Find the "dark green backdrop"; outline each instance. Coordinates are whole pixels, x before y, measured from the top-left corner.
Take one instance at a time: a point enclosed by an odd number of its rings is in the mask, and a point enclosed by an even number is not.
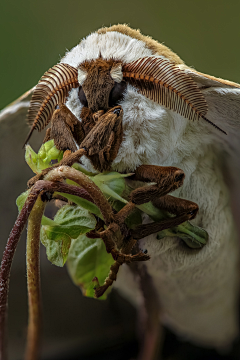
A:
[[[118,23],[126,23],[135,28],[140,28],[142,32],[164,43],[178,53],[187,64],[193,66],[200,71],[235,81],[240,82],[239,60],[240,56],[240,0],[234,0],[133,0],[100,0],[87,1],[75,0],[43,0],[39,1],[27,0],[1,0],[0,11],[0,53],[1,85],[0,108],[2,108],[33,86],[47,69],[57,63],[66,50],[71,48],[77,44],[79,40],[103,25],[107,26]]]

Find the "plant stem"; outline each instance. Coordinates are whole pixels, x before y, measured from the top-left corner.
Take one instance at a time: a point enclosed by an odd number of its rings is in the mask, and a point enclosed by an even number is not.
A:
[[[57,168],[52,170],[45,176],[44,180],[57,181],[64,179],[68,179],[72,180],[77,183],[85,189],[89,194],[95,203],[99,208],[104,218],[106,225],[109,225],[113,221],[114,217],[113,211],[111,206],[101,191],[89,177],[82,173],[70,167],[66,166],[60,166]]]
[[[0,274],[0,360],[7,360],[7,352],[6,329],[7,319],[8,299],[9,281],[11,268],[13,259],[17,245],[21,235],[30,213],[40,193],[44,191],[55,191],[64,192],[79,196],[84,198],[92,202],[92,199],[86,191],[75,186],[68,185],[61,183],[52,182],[48,181],[37,181],[35,185],[33,186],[23,207],[17,218],[17,219],[9,236],[3,255],[2,260]]]
[[[14,254],[19,240],[29,215],[39,194],[41,190],[36,190],[35,186],[31,191],[26,202],[18,216],[13,228],[8,239],[3,256],[1,265],[0,278],[0,360],[7,360],[6,332],[6,331],[8,300],[9,281],[11,268],[12,263]]]
[[[40,241],[40,237],[41,221],[46,204],[46,202],[41,201],[41,195],[37,199],[28,219],[27,246],[27,270],[28,292],[29,315],[28,324],[28,329],[26,350],[25,357],[26,360],[36,360],[39,356],[41,313],[40,288],[40,261],[39,257]]]

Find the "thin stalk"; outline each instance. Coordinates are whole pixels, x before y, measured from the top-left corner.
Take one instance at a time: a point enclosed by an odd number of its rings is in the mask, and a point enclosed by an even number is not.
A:
[[[57,168],[52,170],[45,176],[44,180],[57,181],[64,179],[68,179],[72,180],[77,183],[87,191],[95,203],[99,208],[104,218],[106,225],[110,224],[113,220],[114,216],[111,205],[110,205],[105,197],[101,191],[89,177],[82,173],[74,169],[67,166],[60,166]]]
[[[39,356],[40,335],[41,317],[40,283],[40,260],[39,256],[40,242],[40,238],[41,220],[45,209],[46,203],[41,200],[41,195],[37,199],[28,219],[27,244],[27,272],[29,313],[28,326],[27,341],[25,357],[26,360],[36,360]]]
[[[7,360],[6,330],[7,318],[8,301],[9,281],[11,268],[13,259],[17,245],[29,215],[39,194],[43,189],[37,189],[34,187],[31,191],[26,202],[18,216],[13,228],[8,239],[2,259],[0,275],[0,360]]]
[[[67,185],[63,183],[59,183],[41,180],[36,182],[36,183],[32,188],[24,205],[21,211],[18,216],[16,221],[10,234],[4,251],[1,264],[0,277],[0,360],[7,360],[7,350],[6,331],[8,303],[8,297],[10,273],[13,259],[16,249],[17,245],[30,213],[40,193],[44,191],[56,191],[68,193],[81,197],[89,201],[93,202],[92,198],[89,195],[86,191],[75,186]]]

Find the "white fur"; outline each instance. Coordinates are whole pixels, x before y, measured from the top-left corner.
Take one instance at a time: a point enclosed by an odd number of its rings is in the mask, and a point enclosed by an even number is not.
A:
[[[152,235],[140,241],[140,246],[147,249],[152,258],[146,264],[158,291],[164,314],[162,320],[182,335],[201,344],[219,347],[230,343],[237,336],[237,272],[238,248],[229,200],[229,193],[224,181],[221,169],[223,160],[221,149],[225,140],[212,126],[202,120],[198,122],[191,122],[177,114],[157,104],[140,94],[132,86],[128,86],[122,104],[124,138],[112,168],[119,171],[132,171],[141,164],[150,164],[180,167],[185,173],[186,177],[183,185],[173,195],[194,201],[199,205],[200,211],[193,222],[207,230],[209,234],[209,243],[200,251],[191,250],[186,251],[177,238],[166,238],[159,241]],[[93,33],[65,55],[62,61],[76,67],[84,61],[98,58],[100,54],[105,59],[113,58],[129,62],[141,57],[153,55],[143,42],[115,32],[103,34]],[[240,106],[229,109],[229,100],[240,97],[235,93],[229,97],[225,90],[211,89],[204,90],[209,106],[208,118],[217,122],[221,116],[225,121],[230,110],[233,124]],[[137,287],[127,266],[122,266],[116,285],[130,299],[136,303],[139,295]],[[80,120],[81,105],[77,95],[77,90],[73,89],[69,95],[67,106]],[[85,165],[89,167],[89,161],[85,160]],[[218,99],[222,99],[221,105]]]
[[[122,69],[122,65],[120,64],[115,65],[117,66],[113,66],[110,72],[110,74],[113,80],[119,83],[122,81],[123,77]]]
[[[85,71],[81,69],[78,69],[78,81],[80,86],[81,84],[81,87],[86,79],[87,75],[87,71],[85,69]]]
[[[91,60],[99,58],[100,53],[103,59],[115,59],[120,60],[127,63],[135,60],[142,57],[149,56],[153,55],[154,53],[146,47],[144,42],[134,39],[129,36],[121,34],[117,32],[109,32],[105,34],[100,34],[94,33],[90,34],[87,38],[81,41],[80,44],[75,47],[65,55],[65,56],[61,61],[62,63],[66,63],[77,68],[81,63],[87,60]]]

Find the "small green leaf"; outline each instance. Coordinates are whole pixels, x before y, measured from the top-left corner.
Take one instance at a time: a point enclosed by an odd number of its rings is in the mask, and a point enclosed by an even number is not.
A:
[[[98,216],[98,217],[103,218],[101,212],[97,206],[93,203],[87,200],[74,195],[57,192],[56,193],[61,195],[83,208],[92,213]]]
[[[63,155],[63,151],[58,150],[55,146],[54,144],[54,140],[51,140],[41,145],[37,155],[34,151],[29,144],[28,146],[27,144],[25,154],[25,159],[28,164],[33,171],[33,172],[38,173],[52,165],[51,161],[56,159],[58,163],[62,159]]]
[[[105,173],[100,173],[92,177],[92,179],[95,183],[100,182],[112,182],[113,180],[120,179],[125,179],[123,178],[128,177],[132,175],[133,175],[133,173],[125,174],[121,174],[117,172],[103,172]]]
[[[99,187],[104,194],[109,196],[114,199],[121,201],[126,204],[128,203],[128,201],[124,199],[114,191],[106,184],[100,184]]]
[[[77,239],[72,241],[68,256],[67,265],[70,275],[74,283],[81,288],[84,295],[90,297],[94,297],[94,284],[92,281],[95,276],[98,278],[100,285],[103,285],[105,279],[108,275],[110,267],[114,262],[112,256],[106,252],[105,245],[101,239],[89,239],[84,235],[80,235]],[[100,299],[106,299],[106,292]]]
[[[86,175],[90,176],[94,176],[94,174],[86,170],[83,166],[78,163],[74,163],[72,166],[73,168],[85,174]]]
[[[25,203],[30,192],[30,189],[26,191],[19,195],[17,199],[16,200],[16,204],[18,208],[19,213],[22,209]]]
[[[76,239],[81,235],[95,228],[96,222],[94,216],[84,209],[80,208],[79,206],[65,205],[59,210],[55,216],[54,220],[53,225],[42,226],[41,233],[41,241],[46,248],[47,256],[49,260],[54,264],[58,266],[63,266],[67,260],[69,248],[71,244],[72,239]]]
[[[63,267],[67,259],[69,248],[71,244],[71,238],[67,235],[63,233],[61,235],[61,240],[57,241],[51,240],[49,240],[47,232],[47,226],[42,226],[40,235],[42,244],[46,247],[46,252],[48,260],[57,266]]]
[[[130,174],[122,174],[115,172],[104,172],[91,177],[92,181],[96,184],[105,195],[106,197],[110,197],[108,201],[118,200],[126,204],[128,202],[120,195],[122,195],[126,187],[124,178],[132,175],[132,173]]]
[[[92,229],[90,228],[85,226],[75,225],[57,225],[51,226],[47,225],[49,226],[45,226],[45,231],[48,238],[50,240],[58,241],[62,239],[63,234],[68,236],[72,239],[76,239],[79,235],[84,234]]]
[[[36,173],[38,172],[37,167],[38,156],[31,147],[30,145],[26,145],[25,152],[25,160],[34,173]]]
[[[177,237],[184,241],[187,246],[191,248],[202,248],[207,243],[208,239],[208,233],[203,229],[197,226],[192,225],[189,221],[187,221],[182,224],[172,228],[168,229],[162,231],[157,234],[157,239],[159,240],[164,238],[165,237]]]

